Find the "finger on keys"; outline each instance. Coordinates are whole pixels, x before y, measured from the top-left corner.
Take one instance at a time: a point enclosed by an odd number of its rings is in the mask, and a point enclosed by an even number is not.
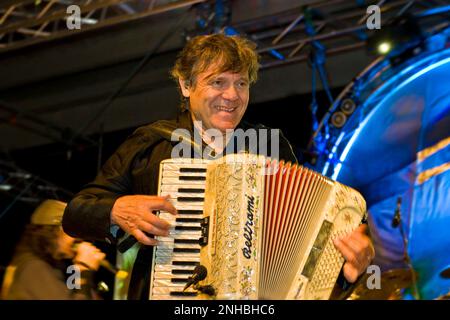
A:
[[[169,234],[169,229],[163,228],[159,228],[157,227],[153,224],[143,221],[142,220],[140,227],[140,229],[148,234],[150,234],[156,236],[168,236]]]
[[[173,204],[171,200],[171,195],[167,195],[165,196],[166,200],[166,206],[167,206],[165,210],[176,216],[178,215],[178,211],[177,210]]]
[[[166,231],[170,229],[172,226],[169,222],[157,216],[152,214],[153,215],[149,215],[147,219],[144,221],[156,227],[157,228],[162,229]]]

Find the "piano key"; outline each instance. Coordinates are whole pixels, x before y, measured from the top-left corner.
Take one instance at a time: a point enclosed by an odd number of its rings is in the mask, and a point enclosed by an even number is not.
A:
[[[177,211],[184,210],[188,210],[203,211],[203,209],[204,201],[200,201],[192,202],[189,201],[185,202],[178,202],[177,199],[169,199],[169,200],[172,204],[177,210]],[[165,211],[161,211],[159,212],[163,212]]]
[[[168,219],[172,221],[172,220],[174,221],[179,218],[199,219],[202,219],[203,215],[203,212],[201,212],[198,214],[185,214],[184,212],[180,214],[180,212],[179,211],[177,216],[174,216],[170,214],[168,214],[172,216],[173,217],[167,216],[163,216],[160,218],[164,219]]]
[[[184,215],[182,216],[193,215],[203,215],[203,210],[199,210],[185,209],[177,209],[178,213],[178,215]]]
[[[185,173],[189,172],[194,173],[205,173],[206,175],[207,169],[206,167],[180,167],[179,172],[181,173]]]
[[[156,258],[170,257],[173,259],[177,258],[180,259],[186,259],[187,262],[188,260],[188,258],[198,258],[199,261],[199,256],[201,255],[189,252],[175,252],[172,250],[168,250],[160,249],[158,248],[155,255],[156,255]]]
[[[184,256],[182,257],[169,255],[165,256],[156,256],[155,259],[155,263],[158,264],[163,264],[176,263],[173,265],[192,265],[194,266],[200,263],[200,259],[199,254],[196,254],[189,257]]]
[[[180,176],[177,178],[181,181],[206,181],[206,176],[189,175],[187,174],[185,175]]]
[[[179,296],[175,295],[163,294],[160,294],[156,295],[152,295],[151,299],[154,300],[175,300],[173,299],[180,300],[187,300],[185,301],[194,300],[201,300],[200,296],[197,296],[197,294],[193,294],[192,296],[188,295]]]
[[[184,230],[174,229],[170,229],[169,232],[169,237],[177,238],[177,236],[185,234],[189,234],[190,235],[194,238],[200,238],[202,235],[201,231],[195,230]]]
[[[204,188],[186,187],[180,187],[182,188],[178,188],[177,192],[180,194],[203,194],[205,193],[205,189]]]
[[[155,266],[155,272],[158,271],[167,272],[171,272],[176,270],[188,272],[192,273],[195,267],[194,265],[182,265],[164,264],[159,264]]]
[[[172,273],[172,271],[166,272],[162,271],[158,271],[153,273],[153,278],[156,279],[180,279],[184,279],[185,282],[186,278],[192,275],[192,272],[188,270],[179,270],[184,272],[179,273]]]
[[[175,227],[175,231],[189,230],[190,231],[197,231],[197,230],[201,231],[201,227],[199,226],[190,226],[176,225]]]
[[[156,287],[167,287],[171,288],[168,290],[172,290],[175,291],[177,290],[182,291],[184,287],[184,286],[187,282],[187,280],[186,278],[184,281],[176,282],[171,281],[174,279],[154,279],[153,282],[153,286]]]
[[[199,210],[203,211],[203,202],[199,203],[177,203],[179,202],[175,200],[177,199],[173,199],[172,201],[171,199],[172,206],[173,204],[178,211],[183,210]]]
[[[188,222],[178,221],[176,218],[174,224],[175,230],[183,230],[176,227],[179,227],[197,227],[201,227],[201,223],[199,222]],[[191,230],[189,229],[184,229],[187,230]],[[196,229],[191,229],[194,230],[198,230]]]
[[[184,172],[169,170],[164,170],[163,173],[163,178],[166,177],[206,177],[206,172],[200,172],[182,171]]]
[[[170,295],[170,292],[183,292],[183,290],[184,286],[185,285],[179,285],[174,284],[171,288],[167,288],[161,287],[159,286],[154,288],[153,293],[155,296],[160,295],[165,295],[163,294]],[[187,289],[184,292],[188,293],[191,293],[191,295],[196,294],[197,294],[197,291],[196,291],[191,287]]]
[[[205,168],[207,167],[207,163],[203,162],[205,161],[201,159],[197,159],[200,160],[200,161],[196,163],[195,162],[189,163],[175,163],[177,162],[169,163],[163,163],[163,170],[166,171],[180,171],[181,168]]]
[[[179,299],[188,298],[197,297],[199,300],[198,293],[194,292],[189,292],[177,291],[173,291],[171,292],[170,293],[170,297],[173,299],[175,296],[177,300]]]
[[[197,223],[201,224],[202,221],[203,223],[203,219],[201,218],[195,218],[181,217],[177,217],[176,219],[177,223],[183,223],[181,222],[190,223]]]
[[[198,241],[199,238],[188,234],[180,234],[182,235],[177,235],[177,237],[176,238],[172,237],[162,237],[158,236],[158,241],[170,242],[174,242],[183,243],[184,240],[194,240],[190,242],[191,243],[193,243],[193,241]],[[190,241],[186,242],[184,243],[189,243],[189,242]]]
[[[180,204],[188,202],[198,202],[203,204],[204,202],[204,197],[188,196],[181,196],[174,199],[175,200]]]
[[[200,248],[189,248],[175,247],[174,249],[173,247],[173,252],[176,253],[200,253]]]
[[[181,179],[177,177],[163,177],[162,179],[162,183],[168,185],[182,185],[184,181],[188,182],[193,185],[204,186],[205,184],[205,179],[200,180],[198,179],[194,179],[190,180],[186,179]]]
[[[177,185],[165,185],[161,187],[160,193],[166,193],[170,194],[175,193],[185,194],[187,193],[204,194],[205,192],[205,187],[203,186],[196,185],[192,185],[185,183]]]
[[[197,243],[192,244],[190,243],[175,243],[163,242],[159,241],[158,248],[165,249],[171,249],[171,250],[176,248],[177,249],[196,249],[200,250],[201,248],[197,239]],[[175,251],[178,252],[182,252],[180,251]]]
[[[167,191],[161,192],[162,197],[163,196],[168,195],[170,196],[170,201],[175,201],[184,202],[183,198],[195,198],[202,199],[197,201],[205,202],[204,201],[204,197],[205,193],[203,192],[185,192],[171,191],[173,192]],[[194,189],[188,189],[191,190],[196,190]],[[178,200],[181,198],[183,200]]]
[[[200,263],[200,255],[198,254],[192,254],[177,252],[175,253],[171,252],[171,254],[166,254],[156,255],[155,259],[159,261],[160,260],[159,264],[167,264],[171,263],[174,265],[188,265],[192,263],[193,266],[195,261],[195,263]],[[166,261],[168,257],[171,259],[169,262]],[[163,259],[166,262],[162,262]]]
[[[200,259],[197,260],[199,261],[188,261],[184,260],[180,261],[175,261],[177,260],[172,261],[172,265],[175,266],[196,266],[200,264]]]
[[[189,281],[188,277],[185,276],[181,278],[175,277],[173,277],[170,279],[171,283],[181,284],[185,284],[184,285]]]

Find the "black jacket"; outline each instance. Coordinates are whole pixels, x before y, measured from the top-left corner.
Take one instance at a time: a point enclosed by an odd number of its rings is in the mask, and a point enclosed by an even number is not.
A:
[[[170,158],[172,149],[178,142],[170,140],[172,131],[179,128],[186,129],[193,135],[193,126],[191,118],[188,112],[184,112],[175,120],[162,120],[149,125],[138,128],[117,150],[104,165],[93,182],[86,185],[69,203],[65,211],[62,223],[65,232],[72,236],[90,240],[106,241],[110,243],[117,241],[110,232],[110,212],[117,198],[126,195],[140,194],[156,196],[159,172],[159,165],[161,161]],[[288,141],[280,134],[279,158],[286,161],[297,162],[296,157]],[[238,127],[244,130],[252,128],[257,129],[268,129],[262,125],[252,126],[242,121]]]
[[[117,150],[104,165],[93,182],[86,185],[69,203],[65,211],[62,223],[65,232],[74,237],[90,240],[106,241],[110,243],[116,243],[117,239],[111,233],[110,213],[117,198],[122,196],[135,194],[156,195],[158,188],[159,165],[161,161],[170,158],[172,149],[179,141],[171,141],[171,132],[176,129],[185,129],[193,135],[193,124],[189,112],[182,112],[176,120],[162,120],[149,125],[138,128]],[[132,280],[139,282],[139,288],[129,289],[135,291],[128,298],[143,298],[148,297],[146,287],[149,275],[152,249],[143,247],[137,257],[133,271]],[[297,162],[296,157],[289,143],[280,132],[279,139],[279,158],[286,161]],[[261,125],[253,126],[242,121],[238,127],[244,130],[251,129],[268,129]],[[146,270],[145,274],[138,275],[136,263]]]

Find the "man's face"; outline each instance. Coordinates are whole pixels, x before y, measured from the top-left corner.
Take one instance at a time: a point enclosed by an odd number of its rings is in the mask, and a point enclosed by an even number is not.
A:
[[[230,72],[216,73],[217,65],[211,65],[207,70],[199,74],[195,84],[187,87],[185,82],[180,79],[180,85],[184,96],[189,98],[190,102],[190,111],[194,121],[201,121],[205,130],[213,128],[218,129],[224,133],[228,129],[235,129],[246,111],[249,100],[249,83],[247,74],[234,73]]]

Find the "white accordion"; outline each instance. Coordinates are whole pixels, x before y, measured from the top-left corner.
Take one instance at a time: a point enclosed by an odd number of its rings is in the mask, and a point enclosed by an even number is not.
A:
[[[150,299],[329,299],[345,259],[334,246],[333,239],[349,233],[359,225],[366,211],[364,198],[356,191],[297,164],[273,161],[262,156],[238,154],[212,161],[197,159],[173,159],[162,161],[160,168],[159,195],[170,195],[172,202],[178,211],[178,217],[166,212],[160,212],[160,217],[175,225],[169,237],[157,237],[159,243],[154,252],[150,289]],[[187,282],[191,279],[194,268],[200,264],[207,268],[207,276],[196,286],[205,285],[214,288],[214,296],[202,294],[194,286],[184,290]]]

